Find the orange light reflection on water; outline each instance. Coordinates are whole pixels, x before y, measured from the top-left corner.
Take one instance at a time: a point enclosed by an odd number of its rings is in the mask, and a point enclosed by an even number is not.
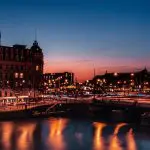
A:
[[[93,124],[95,128],[95,130],[93,142],[94,145],[92,146],[94,146],[93,149],[94,150],[103,150],[104,148],[103,138],[100,136],[102,136],[102,132],[103,128],[107,125],[105,123],[101,123],[95,122]]]
[[[114,131],[113,135],[110,139],[110,145],[109,150],[122,150],[121,146],[119,145],[121,144],[119,138],[118,140],[118,136],[117,135],[121,127],[125,126],[127,124],[125,123],[121,123],[117,125]]]
[[[26,125],[22,125],[18,127],[16,133],[17,131],[19,136],[17,138],[17,150],[27,150],[32,149],[31,146],[32,148],[33,140],[33,133],[36,127],[36,124],[24,124]]]
[[[49,132],[48,141],[48,145],[51,146],[52,149],[54,150],[65,149],[66,143],[65,145],[63,134],[63,132],[68,122],[68,119],[53,119],[55,120],[51,120],[49,123]]]
[[[130,129],[129,132],[128,132],[126,137],[127,141],[127,150],[137,150],[136,144],[133,133],[133,129]]]
[[[11,122],[6,122],[1,124],[2,136],[2,140],[3,148],[6,150],[10,150],[11,148],[11,138],[13,130],[14,124]]]

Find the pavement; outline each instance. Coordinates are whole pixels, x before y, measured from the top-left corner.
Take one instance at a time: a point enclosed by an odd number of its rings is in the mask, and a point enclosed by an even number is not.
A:
[[[36,102],[31,102],[31,103],[27,105],[27,109],[30,109],[38,106],[54,104],[61,103],[90,103],[92,102],[94,97],[92,96],[88,97],[84,97],[86,98],[80,97],[74,98],[66,97],[54,98],[48,98],[43,101],[44,100],[34,103]],[[117,97],[113,96],[107,97],[100,96],[96,96],[96,99],[100,101],[114,102],[120,104],[125,102],[126,103],[132,103],[136,102],[139,106],[144,107],[149,107],[150,109],[150,97]],[[0,112],[9,111],[24,110],[25,108],[25,104],[21,104],[17,103],[19,104],[5,105],[0,104]]]

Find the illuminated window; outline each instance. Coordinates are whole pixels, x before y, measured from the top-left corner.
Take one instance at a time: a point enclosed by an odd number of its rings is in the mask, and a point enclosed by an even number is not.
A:
[[[18,73],[15,73],[15,78],[18,78],[19,77]]]
[[[97,79],[98,82],[100,82],[100,79]]]
[[[36,69],[37,72],[39,70],[39,66],[37,64]]]
[[[20,78],[23,78],[23,73],[20,73]]]
[[[134,76],[134,73],[131,73],[131,76]]]
[[[66,77],[68,77],[68,73],[66,73]]]
[[[13,96],[12,92],[10,92],[10,96]]]
[[[7,97],[7,91],[5,91],[5,97]]]

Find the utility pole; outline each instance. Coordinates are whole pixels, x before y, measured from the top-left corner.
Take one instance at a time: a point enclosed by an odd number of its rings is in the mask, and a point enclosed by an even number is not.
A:
[[[0,47],[1,45],[1,30],[0,32]]]
[[[78,93],[78,89],[77,80],[77,76],[75,79],[76,89],[75,96],[76,100],[78,96],[77,97]]]
[[[93,90],[94,94],[94,100],[95,98],[95,83],[96,85],[95,80],[95,67],[94,70],[94,79],[93,77],[94,83],[94,92]]]

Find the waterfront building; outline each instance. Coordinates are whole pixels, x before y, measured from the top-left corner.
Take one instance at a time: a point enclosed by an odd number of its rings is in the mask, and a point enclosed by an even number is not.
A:
[[[45,90],[52,89],[61,88],[69,86],[74,84],[74,73],[68,72],[63,72],[61,73],[46,73],[43,75],[44,83]]]
[[[97,75],[93,78],[92,83],[96,85],[96,87],[102,87],[100,88],[106,91],[135,91],[139,92],[140,91],[145,92],[149,92],[150,90],[150,73],[146,68],[142,70],[137,72],[120,73],[114,72],[116,73],[107,73],[107,72],[103,75]]]
[[[16,44],[12,46],[4,46],[0,45],[0,97],[16,96],[25,95],[34,96],[38,94],[41,91],[43,83],[42,84],[43,66],[43,53],[37,41],[34,41],[33,45],[29,48],[26,47],[26,45],[22,45]]]

